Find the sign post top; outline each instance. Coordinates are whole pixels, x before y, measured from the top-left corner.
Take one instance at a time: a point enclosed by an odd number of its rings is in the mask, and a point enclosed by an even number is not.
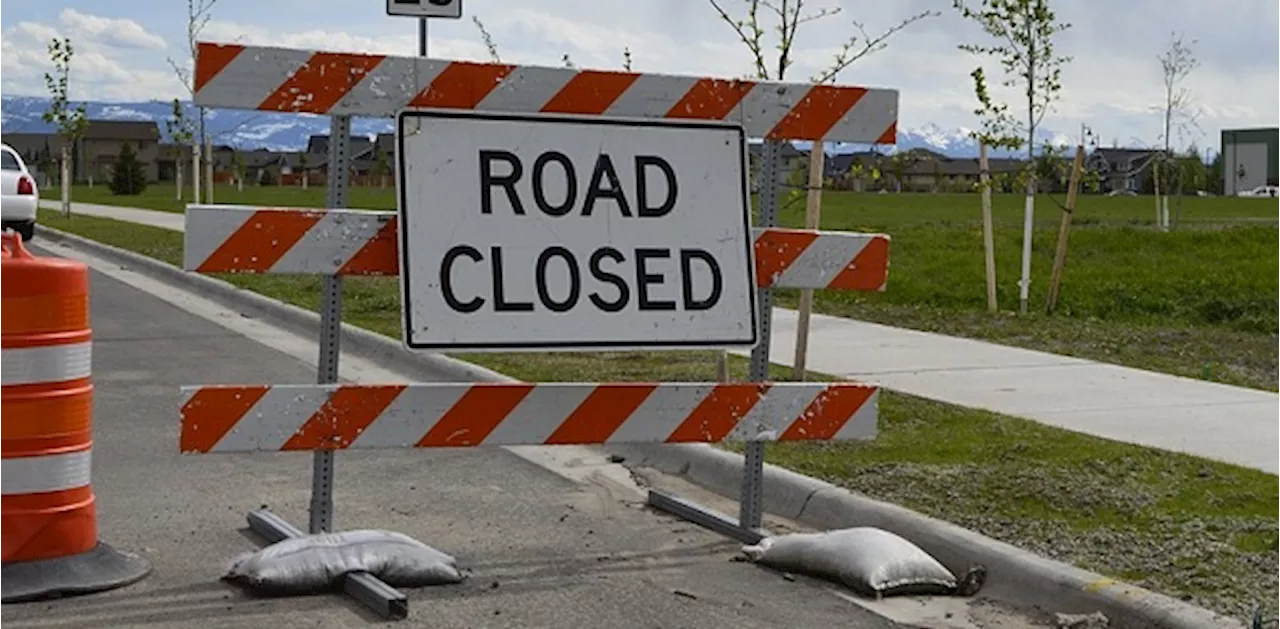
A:
[[[399,115],[396,150],[404,344],[411,349],[438,351],[603,351],[748,347],[757,343],[756,283],[746,169],[746,137],[741,125],[715,121],[624,120],[541,114],[528,115],[438,110],[406,110]]]
[[[460,19],[462,15],[462,0],[387,0],[387,14],[393,16],[401,16],[425,18],[435,18]]]

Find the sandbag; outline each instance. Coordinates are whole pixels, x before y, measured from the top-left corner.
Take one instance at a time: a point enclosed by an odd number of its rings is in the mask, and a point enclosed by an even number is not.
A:
[[[863,595],[875,597],[903,594],[953,594],[957,592],[957,579],[948,569],[927,553],[907,540],[888,531],[870,527],[859,527],[818,533],[795,533],[765,538],[755,545],[746,546],[742,549],[750,561],[779,570],[812,576],[838,582]]]
[[[453,557],[400,533],[382,530],[355,530],[336,533],[322,533],[283,540],[256,551],[242,554],[232,560],[223,579],[263,593],[288,594],[310,593],[334,587],[345,574],[357,571],[368,572],[393,587],[419,587],[462,582],[464,578]]]

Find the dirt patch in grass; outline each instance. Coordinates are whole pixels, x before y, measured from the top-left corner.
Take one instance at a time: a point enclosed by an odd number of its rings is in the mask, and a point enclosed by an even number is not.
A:
[[[885,391],[882,397],[879,436],[873,442],[829,444],[770,444],[767,457],[773,463],[965,526],[1007,543],[1246,619],[1260,604],[1274,616],[1277,602],[1278,541],[1275,515],[1280,507],[1280,485],[1273,475],[1178,454],[1115,442],[1030,422]],[[661,353],[484,354],[459,357],[527,381],[705,381],[715,379],[713,354],[693,351]],[[180,261],[182,237],[176,232],[87,217],[66,220],[46,212],[40,215],[45,224],[176,264]],[[349,322],[393,337],[399,334],[398,290],[395,278],[348,278],[344,283],[344,318]],[[312,310],[318,305],[319,277],[232,276],[223,278],[243,287]],[[1118,333],[1113,326],[1098,326],[1112,331],[1099,337],[1099,330],[1084,326],[1073,332],[1099,346],[1130,347],[1120,340],[1130,333],[1134,345],[1153,345],[1142,327]],[[1035,319],[999,318],[1000,338],[1035,337]],[[734,357],[731,367],[736,378],[746,377],[746,362]],[[774,379],[790,379],[789,369],[774,365]],[[1061,329],[1061,319],[1046,322]],[[1176,335],[1165,347],[1182,342]],[[921,322],[950,320],[941,316]]]

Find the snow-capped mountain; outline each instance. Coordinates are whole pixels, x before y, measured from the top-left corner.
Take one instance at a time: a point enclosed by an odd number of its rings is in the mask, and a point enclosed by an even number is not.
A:
[[[329,120],[325,116],[223,109],[213,109],[206,112],[206,125],[217,144],[225,144],[244,149],[262,148],[270,150],[302,150],[311,135],[329,133]],[[977,144],[969,135],[970,129],[946,129],[930,123],[918,128],[899,128],[897,150],[924,148],[957,158],[977,156]],[[48,109],[48,97],[11,96],[0,96],[0,133],[40,133],[53,131],[53,126],[42,121],[42,114]],[[169,134],[165,124],[172,114],[172,102],[157,101],[141,102],[86,102],[89,119],[155,121],[167,140]],[[394,131],[392,119],[353,118],[352,133],[370,136]],[[1064,139],[1058,134],[1046,130],[1041,135],[1043,140],[1057,142]],[[192,119],[198,116],[197,110],[188,102],[183,104],[185,116]],[[867,148],[862,146],[840,145],[836,152],[850,152]],[[1001,151],[995,151],[992,156],[1006,155]]]

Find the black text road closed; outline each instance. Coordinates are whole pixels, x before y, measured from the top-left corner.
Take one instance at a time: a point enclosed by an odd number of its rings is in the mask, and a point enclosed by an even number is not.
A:
[[[417,349],[481,351],[723,347],[748,347],[756,342],[755,287],[745,178],[745,138],[739,127],[718,123],[640,122],[497,114],[403,111],[398,132],[400,244],[406,346]]]

